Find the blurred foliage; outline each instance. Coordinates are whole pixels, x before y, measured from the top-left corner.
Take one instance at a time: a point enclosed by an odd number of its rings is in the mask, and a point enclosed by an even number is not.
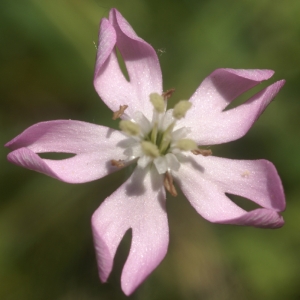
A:
[[[283,180],[287,198],[286,225],[277,231],[211,224],[202,219],[190,206],[183,196],[167,199],[170,228],[170,242],[168,254],[161,264],[129,299],[282,299],[299,299],[300,254],[299,220],[300,208],[300,189],[298,181],[300,175],[299,140],[300,23],[299,18],[300,4],[299,0],[175,0],[102,0],[2,0],[0,6],[1,107],[0,114],[0,141],[4,144],[29,126],[40,121],[56,119],[76,119],[114,127],[110,112],[97,96],[92,85],[99,21],[106,16],[111,7],[117,7],[140,36],[153,45],[160,59],[164,76],[164,89],[177,88],[172,101],[189,98],[202,80],[215,69],[220,67],[273,69],[277,72],[271,82],[283,78],[288,82],[263,115],[244,138],[228,144],[213,147],[214,155],[242,159],[264,158],[274,162]],[[129,176],[126,169],[100,180],[82,185],[69,185],[30,171],[9,164],[6,160],[7,149],[0,148],[1,171],[0,234],[0,298],[12,300],[57,299],[61,300],[98,299],[127,299],[120,289],[120,274],[129,250],[130,232],[126,235],[118,251],[113,272],[107,284],[101,284],[98,278],[90,227],[90,217],[99,204]]]

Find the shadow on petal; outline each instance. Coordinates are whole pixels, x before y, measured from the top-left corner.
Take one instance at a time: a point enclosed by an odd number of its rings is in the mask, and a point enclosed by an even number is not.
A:
[[[151,182],[151,186],[154,191],[156,191],[162,188],[163,184],[163,176],[156,171],[156,168],[152,168],[151,172],[150,170]]]
[[[143,195],[146,191],[145,185],[144,184],[144,180],[146,175],[148,171],[147,169],[142,169],[137,167],[133,173],[132,176],[127,184],[125,188],[126,192],[125,190],[127,196],[138,196]]]
[[[132,147],[135,143],[136,144],[138,145],[138,141],[137,143],[133,138],[126,138],[124,135],[124,139],[118,142],[116,145],[117,146],[126,150],[128,147]]]
[[[106,135],[106,138],[110,138],[113,133],[115,130],[111,128],[108,128]]]
[[[194,169],[201,172],[202,173],[206,172],[205,171],[205,168],[198,163],[193,157],[194,156],[182,156],[184,155],[180,156],[180,162],[183,163],[189,163],[193,169]]]
[[[165,191],[163,187],[163,176],[159,174],[158,173],[155,168],[153,168],[150,175],[151,177],[151,186],[154,191],[158,191],[158,195],[157,199],[163,210],[166,211],[166,200],[165,202],[166,196]]]

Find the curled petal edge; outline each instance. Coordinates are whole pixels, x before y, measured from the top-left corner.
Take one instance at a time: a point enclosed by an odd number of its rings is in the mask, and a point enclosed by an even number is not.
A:
[[[229,224],[245,226],[251,226],[261,228],[265,228],[274,229],[282,227],[285,223],[283,217],[277,212],[273,210],[264,208],[260,208],[246,213],[242,216],[230,220],[220,221],[214,223]]]

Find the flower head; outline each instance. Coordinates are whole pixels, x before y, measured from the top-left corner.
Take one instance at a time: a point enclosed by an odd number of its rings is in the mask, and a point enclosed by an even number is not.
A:
[[[211,150],[200,147],[232,141],[244,136],[284,84],[283,80],[275,82],[255,95],[242,105],[229,110],[224,110],[235,98],[273,75],[273,70],[247,70],[217,69],[206,78],[188,101],[181,101],[172,109],[167,109],[167,101],[173,90],[163,93],[161,70],[156,52],[150,45],[140,38],[117,10],[111,9],[108,19],[104,18],[101,22],[94,82],[95,88],[101,98],[114,113],[112,118],[119,121],[120,131],[80,121],[62,120],[44,122],[33,125],[5,145],[13,151],[8,154],[8,161],[70,183],[80,183],[92,181],[133,163],[138,164],[130,178],[102,203],[92,216],[92,225],[100,278],[105,283],[111,271],[116,250],[126,231],[132,227],[132,241],[129,255],[124,267],[121,280],[123,290],[128,296],[149,275],[165,256],[168,245],[168,226],[165,202],[167,192],[176,197],[176,185],[182,190],[188,200],[200,215],[212,222],[270,228],[281,227],[284,222],[279,213],[285,209],[285,200],[281,181],[274,166],[266,160],[245,161],[213,157]],[[238,206],[227,197],[226,193],[242,196],[258,204],[261,208],[248,212]],[[62,152],[76,154],[71,158],[60,160],[42,159],[37,153]],[[129,82],[123,74],[117,59],[116,48],[121,52],[129,75]]]

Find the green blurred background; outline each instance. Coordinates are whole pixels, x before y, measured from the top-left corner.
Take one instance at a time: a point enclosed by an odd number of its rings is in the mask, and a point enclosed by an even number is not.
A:
[[[160,265],[129,299],[300,299],[300,238],[299,234],[300,196],[299,122],[300,103],[299,99],[300,65],[300,0],[254,0],[86,0],[1,0],[0,8],[1,68],[0,140],[3,145],[29,126],[40,121],[60,119],[75,119],[114,127],[118,124],[111,121],[111,114],[95,93],[92,82],[99,22],[102,17],[106,17],[111,6],[118,8],[140,36],[153,45],[159,56],[164,76],[164,89],[177,88],[172,100],[188,99],[203,79],[215,69],[220,67],[274,69],[276,74],[266,85],[283,78],[287,80],[286,85],[263,115],[244,138],[228,144],[211,148],[215,155],[243,159],[266,158],[275,164],[282,178],[287,198],[286,225],[277,231],[207,223],[193,210],[183,196],[167,198],[170,229],[170,242],[168,254]],[[0,299],[18,300],[53,299],[65,300],[94,299],[127,299],[120,290],[120,274],[129,249],[131,234],[127,234],[118,251],[113,272],[107,284],[101,284],[98,278],[89,219],[93,212],[108,195],[128,177],[128,171],[124,170],[100,180],[82,185],[69,185],[37,173],[9,164],[6,160],[7,149],[0,147],[1,180],[0,225]]]

